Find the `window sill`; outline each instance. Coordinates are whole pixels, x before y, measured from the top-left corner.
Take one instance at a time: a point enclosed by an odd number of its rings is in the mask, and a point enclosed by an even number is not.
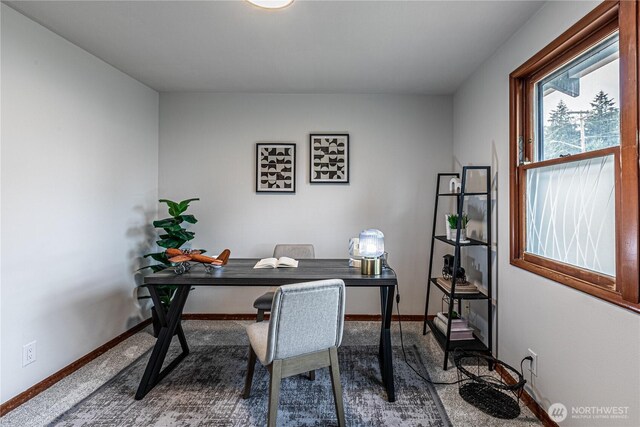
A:
[[[635,304],[631,302],[624,300],[619,292],[606,289],[557,271],[526,261],[520,258],[512,258],[510,264],[556,282],[567,286],[631,311],[640,314],[640,304]]]

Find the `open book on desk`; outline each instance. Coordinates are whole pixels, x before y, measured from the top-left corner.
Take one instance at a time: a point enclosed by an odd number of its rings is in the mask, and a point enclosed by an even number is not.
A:
[[[292,258],[287,257],[283,256],[278,259],[276,258],[268,258],[262,259],[255,264],[254,269],[265,268],[276,268],[291,267],[295,268],[298,267],[298,261]]]

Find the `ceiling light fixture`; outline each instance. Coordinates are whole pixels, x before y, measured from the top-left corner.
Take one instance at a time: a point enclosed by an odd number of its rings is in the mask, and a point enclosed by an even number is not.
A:
[[[284,8],[292,4],[294,0],[246,0],[250,3],[261,8],[270,9],[279,9]]]

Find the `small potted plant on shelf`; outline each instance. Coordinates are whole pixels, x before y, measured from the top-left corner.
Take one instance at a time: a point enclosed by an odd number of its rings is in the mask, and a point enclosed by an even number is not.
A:
[[[463,213],[459,219],[458,214],[449,214],[447,217],[449,231],[447,234],[447,239],[455,241],[457,238],[458,224],[460,228],[460,242],[467,241],[467,227],[469,220],[467,213]]]
[[[168,208],[169,218],[161,219],[153,222],[154,227],[162,230],[156,243],[160,247],[165,249],[165,251],[146,254],[144,258],[151,258],[160,263],[143,267],[139,270],[150,269],[154,272],[161,271],[174,265],[167,256],[166,249],[179,249],[186,243],[195,237],[195,233],[187,230],[181,225],[184,223],[193,224],[197,223],[197,219],[192,215],[184,214],[191,202],[199,200],[198,197],[177,202],[161,198],[158,202],[166,204]],[[166,286],[158,286],[157,288],[162,309],[166,314],[177,289],[177,287],[168,285]],[[160,327],[157,312],[158,307],[153,306],[151,310],[152,314],[154,330],[154,334],[156,337]],[[150,298],[150,296],[140,298]]]

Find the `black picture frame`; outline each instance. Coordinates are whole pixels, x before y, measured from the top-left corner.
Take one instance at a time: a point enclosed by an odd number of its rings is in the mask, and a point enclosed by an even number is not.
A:
[[[256,193],[295,193],[296,189],[296,143],[267,142],[258,142],[256,145]]]
[[[345,133],[311,133],[309,140],[309,147],[310,183],[315,184],[348,184],[350,179],[349,174],[349,165],[350,161],[349,150],[349,134]]]

